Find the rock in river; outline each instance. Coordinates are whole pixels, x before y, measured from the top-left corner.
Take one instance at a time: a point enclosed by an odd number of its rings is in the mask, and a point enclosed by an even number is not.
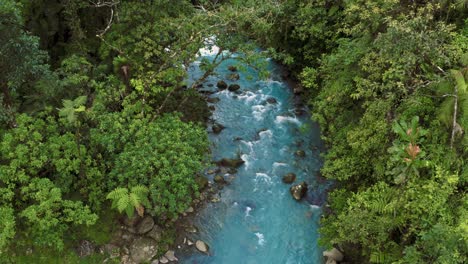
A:
[[[206,243],[200,240],[197,240],[195,243],[196,248],[201,252],[206,253],[208,253],[209,247]]]
[[[219,175],[216,175],[214,178],[214,182],[216,182],[218,184],[225,184],[226,182],[223,176]]]
[[[303,157],[305,157],[306,153],[305,155],[305,151],[301,150],[297,150],[295,153],[295,155],[302,158]]]
[[[213,123],[212,129],[213,133],[218,134],[225,128],[223,125],[216,123],[214,125]]]
[[[221,90],[225,90],[228,86],[226,82],[221,80],[217,82],[217,88]]]
[[[293,173],[289,173],[285,175],[284,175],[282,179],[283,182],[287,184],[290,184],[295,181],[296,177],[297,176]]]
[[[271,97],[270,97],[266,99],[267,103],[272,104],[276,104],[277,102],[277,100],[275,98]]]
[[[228,90],[231,91],[236,91],[240,89],[240,86],[237,84],[231,84],[230,86],[229,84]]]
[[[301,184],[291,186],[290,191],[290,192],[294,199],[299,201],[300,200],[303,198],[307,191],[307,183],[303,182],[299,183]]]
[[[232,73],[228,75],[227,78],[228,79],[232,81],[236,81],[240,79],[240,75],[237,73]]]
[[[224,158],[219,161],[216,163],[220,166],[235,168],[240,166],[246,162],[240,158],[228,159],[230,158]]]
[[[207,102],[212,103],[216,103],[220,101],[220,98],[216,97],[209,97],[208,99],[207,97]]]

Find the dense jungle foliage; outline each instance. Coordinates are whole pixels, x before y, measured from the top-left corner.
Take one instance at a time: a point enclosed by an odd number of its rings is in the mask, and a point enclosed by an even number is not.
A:
[[[84,238],[99,242],[106,241],[104,225],[123,214],[146,213],[167,222],[175,221],[198,194],[197,175],[208,161],[208,142],[204,126],[209,114],[203,98],[185,83],[185,71],[209,36],[217,36],[216,43],[221,49],[248,53],[247,62],[254,62],[262,52],[255,52],[258,45],[288,68],[304,89],[302,95],[312,109],[313,119],[319,123],[328,149],[322,174],[336,183],[329,197],[330,210],[321,222],[321,239],[325,247],[339,246],[354,263],[466,263],[468,259],[468,87],[468,3],[463,0],[419,1],[387,0],[250,0],[202,1],[166,0],[144,1],[0,0],[0,253],[0,262],[21,262],[26,251],[39,259],[56,254],[70,263],[78,261],[72,250],[75,242]],[[225,58],[221,52],[219,59],[203,65],[208,75]]]
[[[325,246],[337,245],[345,250],[345,254],[353,255],[353,263],[466,263],[468,254],[468,89],[468,3],[464,1],[418,1],[376,0],[310,1],[293,0],[289,1],[250,1],[241,8],[250,10],[252,19],[243,24],[244,30],[257,38],[264,46],[273,47],[280,53],[278,57],[293,70],[303,87],[315,120],[320,124],[323,137],[329,148],[324,156],[325,164],[321,172],[327,178],[335,181],[337,187],[329,194],[330,212],[321,222],[321,239]]]

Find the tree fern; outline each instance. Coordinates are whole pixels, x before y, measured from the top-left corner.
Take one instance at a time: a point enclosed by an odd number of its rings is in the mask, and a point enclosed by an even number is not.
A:
[[[73,100],[63,100],[63,108],[59,109],[59,115],[62,117],[66,118],[69,123],[72,124],[77,120],[76,113],[85,111],[85,107],[84,104],[86,103],[87,97],[85,96],[80,96]]]
[[[130,191],[126,188],[117,188],[112,191],[107,195],[107,199],[112,200],[112,208],[117,209],[120,213],[125,212],[129,217],[133,217],[135,209],[141,217],[143,216],[145,207],[150,207],[150,203],[147,196],[149,191],[145,186],[138,185],[131,188]]]

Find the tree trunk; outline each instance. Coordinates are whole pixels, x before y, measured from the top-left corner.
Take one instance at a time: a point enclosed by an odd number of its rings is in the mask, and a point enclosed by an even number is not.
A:
[[[14,112],[12,109],[12,104],[13,104],[11,96],[7,83],[1,83],[3,96],[3,102],[4,106],[7,111],[8,114],[10,114],[10,120],[8,121],[8,125],[13,128],[17,126],[15,119]]]
[[[458,91],[457,86],[455,86],[454,103],[453,120],[451,136],[450,148],[453,149],[454,139],[455,141],[455,135],[457,124],[457,117],[458,99]]]

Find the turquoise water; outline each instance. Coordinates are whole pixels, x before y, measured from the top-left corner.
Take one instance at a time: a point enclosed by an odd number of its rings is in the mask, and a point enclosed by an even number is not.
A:
[[[229,174],[223,175],[233,181],[220,192],[220,203],[209,203],[195,218],[194,223],[201,231],[190,238],[204,240],[210,247],[210,255],[204,255],[194,250],[190,253],[180,257],[181,263],[256,263],[295,263],[322,263],[322,250],[317,246],[318,234],[318,222],[321,212],[320,207],[311,205],[309,201],[319,205],[323,203],[325,186],[317,183],[316,176],[321,165],[319,154],[321,147],[318,127],[310,121],[309,113],[299,116],[295,116],[295,97],[286,83],[281,80],[280,68],[269,62],[270,79],[260,81],[253,71],[238,72],[241,80],[231,82],[225,77],[231,73],[228,69],[228,65],[238,65],[238,61],[230,60],[219,66],[215,76],[208,78],[201,90],[217,92],[209,96],[220,98],[219,102],[212,104],[216,108],[212,117],[216,122],[226,127],[220,134],[210,133],[212,155],[214,160],[239,155],[245,162],[231,178]],[[309,183],[308,197],[300,202],[294,201],[289,192],[289,185],[283,183],[281,179],[283,175],[290,172],[297,174],[296,184],[302,181]],[[238,92],[231,92],[227,90],[219,91],[216,87],[217,80],[225,80],[227,84],[236,83],[242,87]],[[189,70],[190,79],[195,79],[202,74],[195,63]],[[295,155],[296,150],[304,150],[306,155],[302,158]],[[276,99],[277,104],[270,104],[265,101],[271,97]],[[214,175],[206,175],[211,180]]]

